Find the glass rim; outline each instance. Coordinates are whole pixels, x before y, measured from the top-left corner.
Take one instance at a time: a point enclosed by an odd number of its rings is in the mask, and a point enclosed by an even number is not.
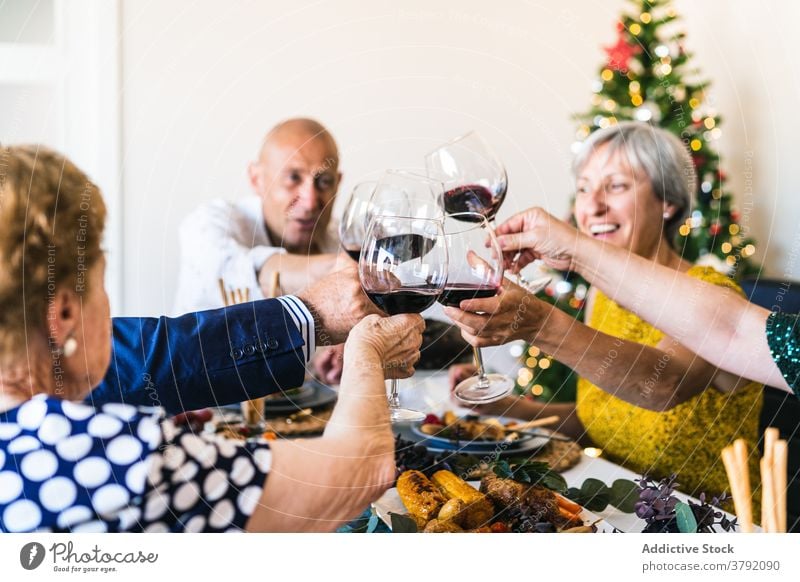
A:
[[[388,175],[399,175],[419,179],[422,181],[443,186],[442,182],[430,176],[426,173],[419,173],[410,169],[405,169],[391,168],[383,171],[383,175],[375,182],[379,185],[383,180],[384,176]]]
[[[435,153],[442,149],[452,145],[469,137],[475,135],[483,143],[488,146],[483,138],[474,128],[470,130],[444,142],[428,152],[425,156],[426,159]]]
[[[381,218],[391,218],[396,219],[418,221],[435,223],[443,225],[444,221],[443,219],[418,217],[393,214],[374,214],[368,223],[371,224]]]

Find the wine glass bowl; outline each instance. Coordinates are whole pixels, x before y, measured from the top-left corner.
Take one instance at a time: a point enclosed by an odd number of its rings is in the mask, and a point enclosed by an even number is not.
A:
[[[506,170],[489,146],[474,130],[437,148],[426,156],[426,169],[431,178],[442,182],[444,186],[443,205],[445,212],[449,214],[464,213],[475,213],[483,215],[490,221],[494,218],[506,195],[508,183]]]
[[[355,185],[345,206],[339,225],[339,235],[341,247],[356,263],[359,259],[362,244],[365,239],[372,197],[377,185],[378,181],[364,181]]]
[[[440,220],[444,217],[443,194],[443,187],[442,182],[427,176],[404,170],[387,170],[381,177],[372,194],[366,219],[367,225],[374,216],[400,216],[424,219]]]

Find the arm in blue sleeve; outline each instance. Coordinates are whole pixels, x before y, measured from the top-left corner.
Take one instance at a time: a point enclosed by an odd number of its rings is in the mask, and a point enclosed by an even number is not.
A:
[[[291,313],[280,300],[270,299],[219,309],[192,313],[176,318],[113,318],[113,343],[111,364],[103,381],[87,398],[93,403],[120,402],[148,406],[163,406],[171,415],[183,411],[238,402],[301,385],[304,379],[307,358],[306,329],[298,329],[296,313]]]

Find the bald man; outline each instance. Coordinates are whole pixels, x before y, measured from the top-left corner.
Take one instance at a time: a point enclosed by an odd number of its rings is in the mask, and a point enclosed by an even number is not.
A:
[[[218,307],[223,303],[218,281],[221,277],[230,288],[249,289],[251,299],[262,298],[270,292],[270,273],[280,271],[282,291],[289,294],[296,293],[333,270],[337,262],[337,239],[328,232],[333,203],[341,178],[338,149],[334,139],[324,126],[312,119],[296,118],[281,122],[266,135],[257,159],[248,165],[248,175],[253,194],[233,202],[215,200],[198,208],[185,219],[180,228],[180,274],[175,310],[180,313]]]

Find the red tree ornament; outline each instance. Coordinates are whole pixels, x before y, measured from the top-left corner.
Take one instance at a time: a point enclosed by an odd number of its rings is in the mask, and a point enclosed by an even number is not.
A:
[[[716,236],[720,234],[722,230],[722,227],[720,223],[717,222],[710,224],[709,231],[712,236]]]
[[[634,55],[639,54],[642,50],[640,46],[634,44],[630,44],[627,40],[624,25],[619,22],[618,27],[619,33],[617,43],[609,47],[603,47],[608,56],[608,68],[617,71],[627,71],[629,62]]]

